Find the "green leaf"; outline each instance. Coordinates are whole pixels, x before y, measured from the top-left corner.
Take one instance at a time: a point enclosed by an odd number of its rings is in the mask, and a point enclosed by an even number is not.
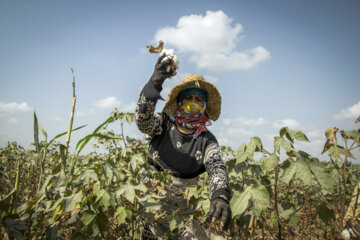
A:
[[[61,133],[57,135],[52,139],[51,139],[47,145],[47,146],[46,148],[52,144],[52,142],[53,142],[57,139],[67,134],[67,130],[66,132]],[[86,126],[88,125],[82,125],[82,126],[72,129],[71,133],[72,132],[76,131]]]
[[[314,158],[312,159],[311,160],[309,165],[308,165],[311,170],[313,175],[316,177],[323,189],[332,193],[334,191],[335,181],[335,180],[332,174],[326,169],[327,165],[325,162],[320,162],[318,159]]]
[[[145,207],[146,211],[146,212],[157,213],[158,213],[162,206],[162,205],[157,198],[159,198],[157,195],[153,194],[146,194],[143,198],[137,197],[138,200],[140,204],[144,207]]]
[[[261,185],[251,185],[247,187],[246,187],[244,191],[240,192],[236,191],[233,196],[230,202],[230,205],[232,210],[233,216],[236,216],[241,214],[249,207],[249,203],[251,207],[252,205],[252,212],[258,217],[260,216],[261,212],[270,207],[270,195],[265,186]]]
[[[84,172],[86,173],[83,173],[80,179],[83,180],[84,183],[88,185],[89,183],[90,185],[90,180],[93,179],[95,181],[99,181],[97,173],[93,170],[91,169],[89,169]]]
[[[184,223],[183,219],[178,215],[176,213],[175,216],[171,219],[170,224],[170,230],[173,231],[176,229],[181,229],[183,227]]]
[[[95,193],[95,194],[97,197],[95,201],[96,202],[100,201],[103,207],[104,205],[104,210],[107,210],[109,206],[116,206],[116,204],[112,196],[108,191],[104,189],[100,189],[100,190]]]
[[[197,209],[202,208],[205,213],[209,212],[210,208],[210,201],[207,199],[199,201],[197,205]]]
[[[47,212],[51,212],[55,210],[60,206],[63,204],[64,199],[62,198],[59,199],[53,204],[51,208],[47,210]]]
[[[106,164],[101,166],[104,172],[104,174],[107,179],[109,179],[109,181],[110,183],[113,177],[114,173],[114,171],[113,173],[114,168],[113,164],[112,164],[108,161],[105,163]]]
[[[102,212],[101,212],[97,214],[95,219],[95,223],[96,223],[100,231],[101,232],[103,233],[107,231],[108,227],[108,225],[109,221],[107,216]]]
[[[236,165],[247,160],[245,159],[248,159],[253,160],[254,152],[259,152],[263,150],[261,139],[257,137],[253,137],[247,145],[243,144],[236,150]]]
[[[283,174],[281,178],[280,179],[288,185],[294,179],[300,179],[305,185],[309,186],[313,183],[311,170],[310,170],[308,162],[304,159],[300,158],[295,161],[291,159],[286,160],[283,164],[282,169],[283,167]]]
[[[126,115],[126,119],[129,124],[131,124],[133,121],[135,117],[135,114],[133,113],[127,113]]]
[[[245,161],[247,157],[247,155],[245,153],[247,146],[246,144],[242,144],[235,152],[236,152],[236,163],[240,163]]]
[[[96,216],[96,215],[93,211],[89,210],[86,210],[82,215],[80,219],[83,224],[87,226],[88,225],[93,221]]]
[[[35,147],[37,152],[39,152],[39,137],[38,122],[35,110],[34,111],[34,141]]]
[[[43,127],[39,124],[38,125],[38,126],[40,130],[44,136],[45,138],[45,142],[47,142],[47,134]]]
[[[121,206],[122,207],[118,207],[116,211],[115,216],[118,222],[118,224],[120,224],[125,223],[127,215],[125,207]]]
[[[75,151],[77,150],[77,154],[79,154],[81,151],[94,136],[96,136],[96,134],[103,126],[112,122],[115,120],[113,116],[110,116],[108,119],[101,124],[94,130],[92,134],[90,134],[79,140],[76,146]]]
[[[345,156],[350,158],[355,159],[351,152],[349,150],[345,149],[341,146],[338,145],[336,146],[332,144],[330,144],[329,149],[329,154],[337,160],[338,159],[339,159],[341,154]]]
[[[132,171],[135,171],[137,167],[137,166],[141,165],[145,163],[145,160],[143,154],[139,153],[137,154],[135,154],[131,156],[131,161],[130,159],[129,165]]]
[[[118,190],[116,192],[116,196],[118,197],[123,196],[129,201],[132,203],[134,203],[135,198],[136,194],[136,190],[138,190],[142,192],[145,192],[149,189],[143,184],[138,184],[133,181],[130,180],[124,184],[122,184]]]
[[[360,132],[357,130],[352,130],[350,131],[341,131],[341,136],[342,134],[343,138],[351,139],[358,143],[359,145],[360,143]]]
[[[287,139],[292,143],[294,142],[294,138],[290,133],[290,131],[288,127],[284,127],[280,129],[280,136],[282,139],[285,135]]]
[[[294,139],[301,141],[304,141],[309,142],[309,141],[305,134],[301,131],[290,130],[288,127],[284,127],[280,129],[280,137],[283,138],[284,136],[292,143],[294,143]]]
[[[317,207],[316,212],[323,223],[324,222],[326,224],[331,220],[335,220],[335,215],[334,211],[327,206],[323,203]]]
[[[302,141],[309,142],[309,141],[305,134],[301,131],[299,131],[289,130],[289,134],[294,138],[297,140]]]
[[[256,151],[257,152],[261,152],[263,149],[262,143],[260,138],[258,137],[255,137],[251,138],[250,142],[247,146],[247,150],[248,148],[252,153]]]
[[[286,151],[288,152],[292,150],[293,146],[290,142],[286,141],[283,137],[277,137],[277,135],[274,139],[274,147],[276,151],[276,152],[280,153],[280,147],[281,147]]]
[[[291,226],[297,226],[300,220],[299,216],[295,215],[293,216],[292,216],[288,222],[288,225]]]
[[[64,198],[64,211],[66,212],[70,212],[74,209],[75,209],[77,203],[78,203],[82,202],[83,196],[83,195],[82,191],[79,191],[79,192],[73,195]]]
[[[267,173],[268,173],[274,170],[275,170],[279,163],[279,157],[275,154],[271,154],[268,158],[264,159],[262,163],[262,168],[266,174]]]

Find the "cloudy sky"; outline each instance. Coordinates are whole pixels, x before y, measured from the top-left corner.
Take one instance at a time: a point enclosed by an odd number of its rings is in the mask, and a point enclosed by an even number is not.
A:
[[[166,81],[162,95],[165,99],[169,91],[188,73],[200,74],[218,87],[222,95],[222,115],[210,128],[221,144],[236,148],[254,136],[260,137],[267,149],[271,151],[273,138],[283,126],[302,131],[310,138],[310,144],[297,144],[298,149],[302,149],[313,155],[326,159],[320,152],[325,141],[324,131],[332,126],[348,130],[360,127],[353,122],[360,114],[360,27],[360,2],[355,0],[341,1],[320,0],[290,1],[281,0],[265,1],[179,1],[171,4],[167,1],[52,1],[28,0],[18,1],[2,0],[0,7],[0,147],[6,146],[8,141],[16,141],[28,149],[33,141],[33,111],[36,110],[39,121],[50,138],[67,129],[72,99],[72,67],[75,73],[77,102],[74,126],[88,125],[72,135],[72,150],[78,140],[90,133],[103,121],[115,107],[124,112],[134,112],[137,99],[142,87],[149,79],[158,56],[147,52],[146,45],[156,45],[158,40],[164,40],[166,49],[174,49],[180,61],[178,75]],[[142,139],[143,135],[133,125],[125,127],[125,134]],[[161,111],[164,103],[160,101],[156,111]],[[117,122],[113,127],[117,131],[121,131]]]

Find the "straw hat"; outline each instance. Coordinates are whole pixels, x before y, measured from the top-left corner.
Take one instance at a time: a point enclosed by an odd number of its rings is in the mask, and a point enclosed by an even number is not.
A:
[[[166,102],[162,112],[170,114],[174,114],[177,109],[177,96],[184,88],[192,86],[203,88],[207,93],[207,102],[205,111],[208,115],[209,119],[215,121],[218,119],[221,112],[221,96],[218,89],[214,85],[210,83],[205,81],[205,80],[201,75],[189,74],[183,79],[181,83],[172,88],[169,94]]]

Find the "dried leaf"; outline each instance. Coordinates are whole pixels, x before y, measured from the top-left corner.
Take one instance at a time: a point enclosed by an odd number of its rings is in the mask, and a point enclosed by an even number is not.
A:
[[[359,123],[360,121],[360,115],[355,121],[355,123]]]
[[[164,42],[161,40],[160,40],[157,47],[153,47],[152,45],[146,46],[148,49],[150,53],[161,53],[163,49]]]
[[[339,129],[335,127],[332,127],[328,128],[325,132],[325,134],[327,139],[332,141],[335,146],[337,146],[337,142],[336,133]]]

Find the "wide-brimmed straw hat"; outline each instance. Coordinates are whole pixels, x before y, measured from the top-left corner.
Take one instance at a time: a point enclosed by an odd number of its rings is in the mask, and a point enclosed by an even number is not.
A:
[[[206,82],[204,78],[200,75],[193,74],[189,74],[183,79],[181,83],[173,87],[169,94],[166,102],[162,112],[170,114],[174,114],[178,107],[177,104],[177,97],[180,92],[185,88],[193,86],[195,87],[199,87],[203,89],[207,92],[207,98],[206,109],[205,111],[211,120],[215,121],[219,118],[221,111],[221,95],[218,89],[212,83]]]

